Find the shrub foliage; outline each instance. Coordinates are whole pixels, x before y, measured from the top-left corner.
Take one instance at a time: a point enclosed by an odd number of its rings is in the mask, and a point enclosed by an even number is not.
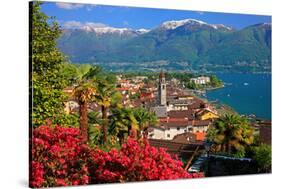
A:
[[[82,185],[98,183],[108,183],[136,181],[159,180],[202,177],[202,175],[192,174],[187,173],[182,167],[182,162],[168,154],[163,148],[159,149],[152,147],[146,139],[137,140],[129,137],[126,143],[123,144],[120,150],[112,149],[108,152],[103,151],[97,147],[91,149],[82,137],[79,129],[75,128],[66,128],[59,126],[39,126],[33,130],[32,147],[31,175],[30,182],[31,187],[44,187],[61,186]]]

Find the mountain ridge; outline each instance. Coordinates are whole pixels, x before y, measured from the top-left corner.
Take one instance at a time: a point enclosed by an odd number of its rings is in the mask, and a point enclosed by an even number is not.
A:
[[[186,19],[177,21],[168,21],[164,22],[154,29],[148,30],[145,29],[141,31],[125,28],[101,27],[86,31],[80,29],[64,31],[61,37],[58,41],[58,46],[69,58],[73,62],[86,63],[101,62],[130,62],[134,63],[155,61],[162,60],[170,62],[187,62],[187,64],[199,67],[204,64],[234,65],[240,62],[246,62],[250,64],[255,62],[261,65],[269,65],[271,62],[271,23],[262,23],[251,25],[239,30],[233,28],[222,24],[211,24],[193,19]]]

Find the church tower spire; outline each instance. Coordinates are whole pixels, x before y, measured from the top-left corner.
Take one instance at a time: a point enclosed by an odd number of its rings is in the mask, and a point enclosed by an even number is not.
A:
[[[163,71],[161,71],[159,75],[158,91],[158,101],[159,105],[167,106],[166,105],[166,86],[165,75]]]

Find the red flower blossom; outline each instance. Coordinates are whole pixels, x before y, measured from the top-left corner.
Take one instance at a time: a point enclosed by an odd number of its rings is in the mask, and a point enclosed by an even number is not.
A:
[[[110,183],[115,182],[134,181],[157,180],[162,180],[184,178],[200,177],[202,175],[191,175],[186,172],[182,167],[183,165],[181,161],[174,157],[173,158],[167,153],[165,149],[157,149],[149,145],[149,142],[146,140],[140,142],[131,138],[129,138],[127,142],[122,147],[120,151],[113,149],[107,153],[96,150],[91,152],[91,160],[90,173],[91,179],[93,183]]]
[[[89,183],[89,178],[87,178],[88,172],[87,164],[89,147],[84,142],[80,135],[80,130],[75,128],[66,128],[58,126],[53,127],[49,126],[41,126],[33,130],[32,147],[32,170],[31,187],[43,187],[75,185],[81,185]]]
[[[44,187],[91,184],[98,183],[106,183],[134,181],[161,180],[185,178],[192,178],[203,177],[203,174],[189,174],[182,168],[183,164],[178,158],[168,154],[165,149],[159,149],[152,147],[146,139],[140,141],[130,138],[122,145],[121,150],[111,149],[108,153],[98,148],[90,149],[81,136],[79,129],[73,128],[66,128],[58,126],[53,127],[49,126],[41,126],[33,130],[32,147],[32,172],[30,180],[31,187]]]

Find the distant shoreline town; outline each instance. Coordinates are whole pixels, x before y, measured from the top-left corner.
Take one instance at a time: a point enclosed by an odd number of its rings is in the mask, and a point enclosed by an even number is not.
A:
[[[194,141],[204,141],[208,128],[216,119],[225,114],[239,114],[229,106],[216,102],[210,102],[205,98],[204,94],[206,90],[216,90],[224,87],[224,83],[214,75],[208,76],[198,75],[200,76],[189,75],[187,79],[182,76],[186,74],[176,73],[165,73],[161,71],[158,79],[157,77],[157,73],[122,73],[115,73],[117,79],[116,88],[122,95],[122,105],[128,107],[133,108],[142,107],[150,111],[155,113],[160,122],[158,126],[154,127],[149,127],[147,130],[148,137],[152,139],[170,140],[174,140],[177,135],[182,135],[184,134],[193,136]],[[77,111],[79,106],[77,102],[71,100],[66,103],[66,111],[70,113]],[[255,125],[260,121],[268,121],[265,119],[258,119],[252,114],[246,117],[252,120]],[[100,107],[97,103],[93,103],[89,106],[91,111],[100,111]],[[71,94],[74,87],[67,87],[64,92]],[[166,75],[169,79],[167,80]]]

